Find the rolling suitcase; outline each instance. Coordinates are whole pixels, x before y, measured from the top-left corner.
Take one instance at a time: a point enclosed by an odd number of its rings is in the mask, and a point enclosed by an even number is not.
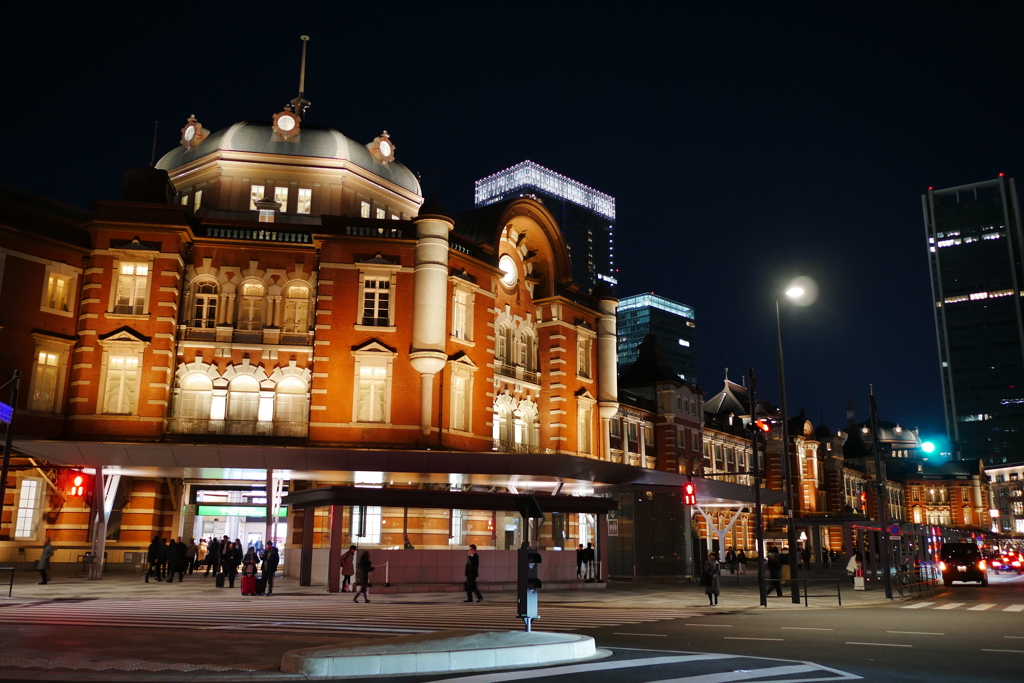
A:
[[[251,596],[256,594],[257,580],[254,575],[243,575],[241,578],[241,594],[245,596]]]
[[[262,576],[257,579],[256,590],[256,595],[264,595],[266,590],[267,582],[267,576]]]
[[[225,581],[225,576],[223,572],[218,572],[215,576],[215,586],[218,588],[223,588]]]

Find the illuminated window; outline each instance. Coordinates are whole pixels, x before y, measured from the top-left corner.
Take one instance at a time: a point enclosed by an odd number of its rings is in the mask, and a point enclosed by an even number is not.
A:
[[[459,431],[469,431],[469,392],[470,378],[465,372],[454,371],[452,376],[451,393],[451,429]]]
[[[497,328],[495,336],[495,361],[502,364],[507,364],[511,361],[509,357],[512,335],[512,329],[510,325],[503,323]]]
[[[360,364],[358,382],[358,397],[357,420],[361,422],[385,422],[387,395],[387,369],[385,365],[365,361]]]
[[[308,418],[308,403],[306,382],[297,377],[287,377],[278,382],[275,393],[275,402],[274,421],[279,422],[306,422]]]
[[[257,420],[259,410],[260,386],[258,381],[251,375],[237,375],[230,383],[228,388],[227,419],[235,421],[250,422]]]
[[[290,285],[286,291],[285,300],[285,316],[283,328],[285,332],[303,333],[308,330],[310,291],[306,285]]]
[[[464,526],[463,511],[460,509],[454,509],[450,511],[451,517],[451,531],[452,535],[449,539],[449,545],[462,545],[463,541],[464,531],[463,524]]]
[[[297,214],[311,214],[311,204],[312,190],[305,188],[298,189],[297,206]]]
[[[274,200],[280,204],[279,212],[283,213],[287,212],[289,191],[288,187],[275,187],[274,192]]]
[[[118,314],[127,314],[140,315],[145,312],[145,298],[148,281],[149,266],[145,264],[121,262],[118,278],[115,303],[113,313]]]
[[[352,543],[357,545],[362,544],[379,544],[381,540],[381,530],[382,508],[378,507],[358,506],[353,506],[351,518],[352,522]]]
[[[380,220],[386,219],[386,214],[385,210],[381,208],[377,208],[376,211],[376,217],[379,221]]]
[[[37,357],[32,383],[31,408],[35,410],[50,412],[56,412],[57,385],[59,364],[59,354],[40,351]]]
[[[276,211],[272,209],[260,209],[258,222],[265,223],[271,223],[275,222]]]
[[[251,185],[250,190],[250,204],[249,209],[253,211],[257,210],[256,202],[264,200],[265,186],[261,185]]]
[[[188,196],[187,194],[182,196],[180,200],[180,204],[183,206],[187,206],[188,204]]]
[[[21,479],[18,494],[18,505],[14,533],[14,539],[35,539],[37,523],[40,513],[40,507],[42,483],[40,479],[26,477]]]
[[[361,201],[360,204],[360,216],[363,218],[370,218],[370,206],[369,202]]]
[[[258,282],[243,282],[239,304],[238,329],[245,330],[262,330],[262,322],[265,290],[263,284]]]
[[[970,502],[970,489],[967,487],[961,487],[961,498],[962,502]]]
[[[196,284],[193,297],[193,315],[192,326],[200,328],[213,328],[217,325],[218,287],[216,282],[206,280]]]
[[[578,336],[577,341],[577,374],[582,377],[588,378],[592,378],[591,355],[591,339],[586,336]]]
[[[471,340],[471,326],[472,294],[465,290],[456,287],[453,298],[452,319],[452,336],[464,340]]]
[[[50,274],[48,280],[46,298],[46,307],[54,310],[67,312],[69,309],[69,301],[70,297],[69,288],[69,279],[58,275]]]
[[[203,191],[198,189],[195,193],[193,211],[197,211],[201,208]]]
[[[361,320],[361,324],[367,326],[390,326],[390,278],[384,277],[365,277],[363,284],[363,308]]]
[[[591,402],[581,402],[578,408],[578,452],[585,454],[593,454],[593,406]]]
[[[180,418],[204,420],[209,419],[211,415],[211,410],[213,386],[211,379],[206,374],[191,373],[180,381],[180,392],[176,408],[176,417]]]
[[[134,414],[136,405],[138,386],[138,372],[139,360],[137,356],[111,356],[108,360],[104,408],[104,412],[108,414]]]

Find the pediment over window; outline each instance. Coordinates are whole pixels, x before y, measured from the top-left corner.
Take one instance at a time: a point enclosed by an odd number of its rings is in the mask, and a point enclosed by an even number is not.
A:
[[[350,350],[354,353],[385,353],[391,355],[396,355],[398,350],[385,344],[376,338],[373,338],[358,345],[353,346]]]
[[[459,351],[448,358],[448,362],[462,365],[473,368],[477,368],[478,367],[466,353],[465,351]]]
[[[596,401],[595,397],[585,388],[581,388],[581,389],[574,393],[575,397],[583,399],[587,399],[592,401]]]
[[[400,260],[396,257],[385,257],[380,252],[376,252],[373,256],[365,255],[356,255],[356,263],[365,266],[378,266],[392,268],[401,268]]]
[[[105,335],[100,335],[98,340],[101,345],[113,343],[129,343],[140,344],[147,346],[151,343],[151,338],[141,334],[126,325]]]

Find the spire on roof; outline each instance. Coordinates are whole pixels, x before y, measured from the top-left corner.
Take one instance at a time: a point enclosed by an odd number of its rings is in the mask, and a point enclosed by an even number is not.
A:
[[[310,38],[306,34],[299,37],[303,41],[300,74],[300,79],[298,96],[291,101],[292,110],[298,115],[300,121],[305,121],[305,113],[311,103],[305,99],[304,85],[306,65],[306,47]]]

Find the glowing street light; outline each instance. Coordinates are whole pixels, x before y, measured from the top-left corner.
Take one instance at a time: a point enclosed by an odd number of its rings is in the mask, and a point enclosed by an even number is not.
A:
[[[936,449],[936,445],[932,442],[928,441],[924,441],[921,446],[922,451],[929,454],[933,453]]]

